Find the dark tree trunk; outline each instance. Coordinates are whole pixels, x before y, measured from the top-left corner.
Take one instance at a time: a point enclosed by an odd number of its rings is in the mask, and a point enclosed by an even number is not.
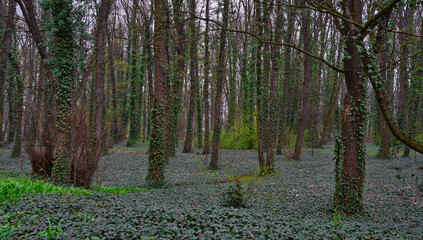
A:
[[[172,116],[170,128],[171,134],[171,140],[168,144],[169,157],[174,157],[176,152],[176,148],[178,143],[178,125],[180,116],[182,100],[183,100],[181,94],[183,86],[183,81],[185,74],[185,38],[186,38],[183,24],[178,24],[176,27],[177,34],[175,47],[176,49],[176,71],[174,79],[173,89],[173,93]],[[181,12],[183,0],[174,0],[174,22],[178,23],[182,20],[183,16]]]
[[[118,143],[120,141],[119,134],[119,127],[118,108],[118,104],[117,98],[118,100],[117,92],[116,71],[114,61],[115,54],[114,53],[114,47],[115,47],[113,43],[114,39],[111,33],[108,37],[108,59],[109,73],[109,77],[111,88],[111,110],[112,114],[111,118],[112,124],[111,128],[112,142],[114,144]]]
[[[188,111],[187,118],[187,124],[185,141],[183,149],[183,153],[189,153],[193,152],[192,144],[193,136],[193,123],[194,119],[195,103],[197,88],[196,70],[197,48],[197,41],[195,25],[195,19],[190,20],[190,31],[191,35],[190,46],[190,91]],[[189,0],[189,8],[191,13],[195,14],[196,7],[195,0]]]
[[[294,151],[293,155],[293,159],[299,160],[300,158],[302,146],[308,115],[308,103],[309,87],[311,71],[310,57],[307,55],[303,55],[304,59],[304,69],[303,84],[302,107],[298,129],[296,142]],[[309,13],[305,10],[303,10],[302,17],[302,31],[301,33],[305,51],[310,52],[310,44],[309,21]]]
[[[276,154],[281,154],[283,146],[285,142],[286,136],[286,123],[287,119],[286,114],[287,98],[289,94],[289,83],[292,77],[291,56],[291,49],[292,48],[288,47],[284,49],[284,73],[283,84],[282,95],[281,100],[279,121],[278,130],[278,141],[277,145]],[[288,17],[288,26],[287,33],[285,39],[284,39],[286,43],[291,43],[292,35],[293,35],[294,27],[295,14],[293,14],[293,10],[290,10],[290,13]]]
[[[386,122],[381,112],[379,110],[378,115],[378,120],[380,135],[380,145],[379,149],[378,156],[383,159],[388,159],[391,157],[390,146],[390,131]],[[385,69],[381,74],[381,76],[386,83],[388,83],[386,66],[386,55],[384,52],[380,52],[380,67],[381,69]],[[389,91],[389,85],[388,85],[386,86],[385,87],[386,91]]]
[[[0,143],[4,139],[2,138],[3,134],[2,129],[3,131],[3,109],[4,99],[5,93],[4,88],[6,76],[6,70],[7,62],[10,52],[15,23],[16,3],[14,0],[9,0],[9,3],[5,28],[3,35],[0,56],[0,114]]]
[[[210,119],[209,90],[209,76],[210,64],[209,60],[210,56],[209,47],[209,23],[207,20],[206,22],[204,37],[205,52],[204,63],[204,83],[203,87],[204,101],[204,123],[205,127],[204,136],[204,145],[202,153],[205,154],[210,154],[209,135]],[[210,0],[206,0],[206,19],[210,18],[209,17],[209,4]]]
[[[159,187],[164,184],[164,169],[165,165],[164,152],[163,122],[165,118],[164,113],[164,109],[166,102],[166,94],[168,55],[166,45],[165,30],[166,28],[167,0],[156,0],[154,3],[154,17],[155,21],[154,32],[154,57],[155,65],[154,94],[152,104],[151,116],[152,126],[149,150],[148,171],[147,179],[152,186]]]
[[[52,177],[56,182],[65,183],[70,183],[70,162],[71,158],[70,145],[70,118],[71,96],[72,88],[74,84],[74,70],[73,63],[74,59],[73,32],[72,14],[73,10],[72,1],[68,0],[53,1],[52,9],[53,23],[56,30],[54,35],[55,41],[55,53],[56,63],[54,72],[56,72],[55,77],[56,78],[55,87],[54,105],[56,114],[56,134],[55,138],[56,142],[55,151],[55,157],[54,166],[52,172]]]
[[[272,48],[272,69],[270,86],[269,109],[268,134],[268,138],[266,166],[266,171],[272,174],[274,166],[274,150],[276,138],[277,128],[278,109],[277,104],[277,94],[279,74],[280,62],[279,64],[280,54],[280,46],[275,44]],[[281,41],[282,34],[283,14],[283,9],[281,5],[277,7],[277,15],[275,27],[275,41],[277,42]]]
[[[138,60],[137,54],[138,44],[138,33],[136,30],[136,18],[137,8],[136,3],[134,0],[132,8],[131,22],[129,28],[130,33],[129,41],[131,41],[130,65],[129,67],[131,72],[130,76],[129,85],[130,90],[129,93],[129,137],[127,142],[127,146],[135,146],[140,136],[139,127],[138,129],[139,123],[138,101],[139,97],[139,76],[137,68]]]
[[[94,99],[92,99],[94,106],[92,110],[96,111],[95,112],[95,120],[91,123],[92,131],[94,132],[93,136],[93,144],[96,145],[101,141],[100,145],[102,146],[106,143],[102,141],[102,136],[104,133],[104,105],[105,101],[104,96],[104,89],[105,67],[106,60],[104,56],[105,54],[104,45],[107,28],[107,22],[113,0],[102,0],[99,9],[97,19],[95,46],[94,48],[95,56],[95,77],[94,81],[95,89],[93,89],[94,95]]]
[[[210,164],[210,169],[218,169],[218,148],[220,143],[221,121],[222,94],[223,86],[225,75],[225,70],[224,63],[225,65],[226,43],[227,39],[226,38],[227,33],[223,28],[220,32],[219,47],[218,63],[217,68],[217,76],[216,87],[215,100],[214,104],[215,106],[213,116],[214,117],[213,124],[213,137],[212,152]],[[229,4],[229,0],[224,0],[223,16],[223,20],[222,27],[225,28],[228,26]]]
[[[12,67],[15,74],[16,82],[16,95],[15,97],[16,101],[16,105],[14,106],[15,110],[15,131],[14,144],[11,156],[14,157],[18,157],[21,155],[22,135],[22,127],[23,105],[24,82],[24,76],[21,76],[20,73],[19,68],[19,64],[16,58],[16,56],[11,56],[10,54],[10,62]]]
[[[262,49],[262,43],[258,43],[256,47],[256,93],[257,97],[256,101],[257,109],[257,146],[259,166],[261,171],[263,170],[265,165],[263,137],[265,130],[265,126],[263,125],[265,117],[263,111],[263,105],[264,91],[263,82]],[[263,24],[262,7],[262,3],[258,2],[254,2],[256,14],[258,35],[261,39],[263,35]]]

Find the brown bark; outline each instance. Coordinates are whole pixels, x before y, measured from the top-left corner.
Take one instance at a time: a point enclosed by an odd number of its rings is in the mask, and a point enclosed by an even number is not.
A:
[[[97,16],[97,20],[95,46],[95,107],[95,122],[92,123],[94,128],[93,129],[95,132],[95,141],[101,141],[102,136],[104,132],[103,114],[104,106],[104,86],[105,68],[105,64],[106,60],[104,56],[105,54],[104,47],[105,37],[107,29],[107,22],[113,0],[102,0],[100,4],[99,10]],[[104,143],[100,144],[103,145]]]
[[[154,92],[151,115],[152,126],[149,150],[148,171],[147,180],[154,186],[162,186],[164,182],[164,166],[165,162],[164,155],[164,138],[163,133],[164,109],[166,102],[167,67],[168,65],[168,55],[166,45],[166,38],[164,35],[166,27],[167,1],[165,0],[156,0],[154,3],[154,16],[155,20],[154,33],[154,62],[155,60]]]
[[[390,146],[390,131],[386,122],[382,115],[382,114],[379,110],[378,115],[378,119],[380,135],[380,144],[378,156],[383,159],[388,159],[391,157]],[[380,66],[381,70],[386,68],[386,54],[382,52],[381,51],[379,55],[380,57]],[[387,83],[387,70],[385,70],[381,73],[381,76],[384,82]],[[385,87],[386,91],[388,91],[389,87],[388,83],[387,85]]]
[[[2,140],[3,132],[2,134],[3,125],[3,102],[4,98],[3,97],[4,87],[6,76],[6,67],[12,41],[13,32],[15,21],[14,21],[16,10],[16,2],[13,0],[9,0],[9,4],[8,9],[7,16],[1,49],[0,52],[0,99],[1,97],[0,104],[0,143],[3,139]]]
[[[280,46],[275,44],[272,48],[272,67],[270,87],[269,106],[268,136],[268,143],[267,148],[266,171],[270,173],[273,172],[274,164],[274,151],[277,129],[277,119],[278,115],[277,98],[277,94],[279,74],[280,62],[279,64],[280,54]],[[281,5],[277,6],[277,15],[275,27],[275,41],[280,41],[282,36],[283,13],[283,9]]]
[[[257,146],[259,166],[261,172],[264,168],[265,164],[264,152],[263,137],[265,130],[265,126],[263,125],[263,121],[265,117],[263,111],[263,97],[264,93],[263,88],[263,81],[262,83],[263,78],[262,73],[263,75],[262,62],[262,48],[263,44],[258,42],[256,49],[256,90],[257,98],[256,102],[258,115],[257,118]],[[261,39],[263,34],[263,29],[262,4],[258,2],[255,2],[255,8],[256,14],[258,35]]]
[[[215,106],[213,115],[214,119],[213,124],[213,139],[212,152],[210,164],[210,169],[217,169],[218,157],[218,149],[220,141],[221,121],[222,90],[225,76],[225,67],[226,41],[226,31],[222,28],[220,32],[219,46],[219,50],[217,70],[216,91],[215,96],[215,100],[214,104]],[[228,26],[229,4],[229,0],[224,0],[223,19],[222,27],[225,28]]]
[[[197,49],[196,44],[197,46],[197,40],[195,28],[195,19],[190,20],[190,30],[191,34],[190,45],[190,91],[188,111],[187,118],[187,125],[186,132],[185,141],[182,153],[189,153],[193,152],[192,142],[193,138],[193,127],[195,106],[195,102],[197,89],[196,68],[196,63],[197,55],[196,51]],[[190,11],[195,15],[196,5],[194,0],[190,0],[189,5]]]
[[[361,39],[356,37],[358,31],[355,25],[347,23],[343,23],[343,27],[340,29],[341,33],[346,40],[344,49],[347,57],[344,58],[344,64],[345,80],[347,88],[347,93],[344,99],[344,110],[342,122],[340,139],[337,140],[336,165],[336,185],[334,199],[334,207],[339,210],[347,214],[354,214],[359,212],[363,209],[362,202],[362,197],[365,172],[365,148],[364,143],[365,120],[366,112],[365,108],[366,102],[363,76],[360,74],[362,70],[362,61],[360,57],[357,45]],[[344,0],[342,4],[344,15],[348,19],[360,23],[362,22],[362,2],[359,0]]]
[[[209,110],[210,112],[209,99],[209,74],[210,66],[209,60],[210,56],[209,47],[209,23],[210,22],[206,21],[204,37],[205,52],[204,63],[204,83],[203,87],[204,101],[204,122],[205,126],[204,137],[204,144],[202,153],[205,154],[209,154],[210,150],[209,139],[210,115]],[[206,0],[206,19],[210,18],[209,17],[209,4],[210,0]]]
[[[20,7],[23,15],[30,31],[36,43],[39,52],[42,59],[47,59],[48,55],[47,50],[43,46],[44,40],[39,28],[36,18],[36,14],[33,5],[33,1],[31,0],[15,0]]]
[[[278,129],[278,141],[277,145],[276,154],[281,154],[284,143],[286,136],[286,122],[287,120],[285,112],[286,112],[287,98],[289,94],[289,81],[291,81],[292,74],[291,65],[291,48],[287,46],[284,50],[284,74],[283,85],[280,109],[280,113]],[[288,26],[287,33],[284,39],[286,43],[290,44],[292,37],[294,29],[294,24],[295,16],[291,9],[288,18]]]
[[[169,156],[171,157],[175,156],[176,151],[176,147],[178,143],[178,124],[181,110],[182,98],[181,94],[183,86],[183,81],[185,74],[185,38],[186,38],[183,24],[178,24],[176,27],[176,32],[177,32],[175,48],[176,48],[177,67],[177,71],[176,75],[174,79],[173,90],[173,109],[171,123],[171,138],[168,146],[169,148]],[[182,0],[175,0],[174,3],[174,23],[180,22],[183,16],[181,13],[183,2]]]
[[[340,92],[344,76],[343,74],[340,74],[340,78],[338,82],[333,88],[329,105],[329,112],[324,124],[321,136],[321,138],[316,146],[317,148],[321,148],[325,143],[328,136],[330,125],[332,121],[336,106]]]
[[[302,103],[302,107],[299,124],[296,142],[294,152],[292,158],[299,161],[300,158],[302,146],[308,115],[308,99],[311,70],[310,58],[308,55],[304,55],[304,69],[303,84]],[[301,33],[305,51],[310,52],[310,44],[309,21],[309,15],[306,10],[303,10],[302,15],[302,24]]]

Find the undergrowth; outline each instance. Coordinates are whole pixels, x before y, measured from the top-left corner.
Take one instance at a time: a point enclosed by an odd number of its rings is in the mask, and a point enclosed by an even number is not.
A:
[[[61,194],[85,195],[92,194],[93,190],[114,194],[126,194],[138,192],[147,191],[146,189],[137,188],[129,187],[113,187],[101,186],[93,185],[91,188],[92,190],[81,188],[54,185],[54,184],[40,180],[35,180],[29,177],[0,177],[0,203],[7,204],[13,204],[17,202],[23,194],[49,194],[47,193]]]

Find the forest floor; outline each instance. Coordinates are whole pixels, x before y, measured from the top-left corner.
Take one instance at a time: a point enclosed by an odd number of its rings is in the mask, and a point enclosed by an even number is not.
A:
[[[368,145],[364,199],[365,210],[361,216],[345,217],[331,206],[334,189],[334,175],[333,144],[315,151],[312,157],[310,149],[305,149],[300,161],[289,160],[282,155],[277,155],[275,161],[275,175],[256,178],[258,163],[256,151],[236,151],[222,150],[220,156],[220,170],[212,172],[207,170],[208,157],[198,154],[177,154],[166,167],[167,188],[121,195],[97,192],[87,195],[46,194],[40,195],[26,195],[14,205],[0,207],[0,232],[9,229],[7,239],[33,239],[55,237],[59,239],[263,239],[423,239],[423,155],[414,153],[408,158],[397,157],[387,160],[378,159],[374,154],[378,148]],[[144,187],[147,165],[146,144],[131,148],[120,145],[111,150],[109,155],[102,158],[94,185]],[[22,176],[30,174],[30,166],[28,158],[11,159],[9,150],[0,150],[0,177]],[[240,179],[246,206],[242,208],[224,207],[224,200],[237,175]],[[50,234],[41,236],[42,231]]]

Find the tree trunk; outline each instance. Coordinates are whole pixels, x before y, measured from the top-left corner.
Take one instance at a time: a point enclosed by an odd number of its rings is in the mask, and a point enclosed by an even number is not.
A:
[[[99,9],[97,18],[95,46],[94,45],[95,57],[95,77],[94,81],[95,89],[93,89],[94,95],[94,99],[92,99],[94,106],[95,116],[95,120],[91,123],[93,134],[92,144],[102,146],[106,143],[102,141],[102,136],[104,133],[104,122],[101,120],[104,119],[104,105],[105,101],[104,96],[104,89],[105,67],[106,60],[104,56],[105,54],[104,45],[105,37],[107,29],[107,23],[109,14],[113,0],[102,0]],[[99,144],[100,140],[102,142]]]
[[[279,71],[280,66],[279,62],[280,56],[280,46],[275,44],[272,48],[272,68],[270,88],[269,109],[268,134],[268,138],[266,166],[266,172],[272,173],[274,166],[274,149],[276,137],[277,129],[278,108],[277,105],[277,95]],[[282,34],[283,14],[283,8],[280,4],[277,8],[277,15],[275,27],[275,41],[277,42],[281,41]]]
[[[21,76],[20,73],[19,68],[19,64],[16,58],[16,56],[12,56],[12,53],[10,56],[10,62],[15,74],[16,82],[16,93],[15,100],[16,98],[15,113],[15,133],[13,150],[12,151],[11,156],[15,158],[15,157],[19,157],[21,154],[22,132],[22,127],[23,105],[24,82],[24,76]]]
[[[209,135],[210,120],[209,93],[209,74],[210,66],[209,60],[210,56],[209,47],[209,23],[207,20],[206,22],[204,37],[205,52],[204,63],[204,83],[203,87],[204,101],[204,123],[205,127],[204,136],[204,145],[202,153],[205,154],[210,154]],[[210,0],[206,0],[206,19],[210,18],[209,17],[209,4]]]
[[[3,116],[4,92],[4,88],[6,76],[6,68],[11,46],[14,29],[15,23],[16,3],[14,0],[9,0],[9,3],[5,28],[2,40],[2,43],[0,55],[0,112],[0,142],[2,142],[3,130]]]
[[[302,109],[300,119],[297,136],[295,147],[293,155],[293,159],[299,160],[300,158],[302,146],[308,115],[308,97],[310,79],[311,71],[310,57],[308,55],[304,55],[304,71],[303,86],[302,105]],[[302,17],[302,31],[301,33],[305,51],[310,52],[310,44],[309,21],[309,14],[307,10],[303,10]]]
[[[391,157],[390,146],[390,131],[384,118],[382,114],[379,110],[378,115],[378,121],[380,130],[380,145],[379,149],[378,156],[383,159],[388,159]],[[380,51],[380,68],[382,69],[386,69],[381,73],[383,80],[387,83],[388,83],[386,66],[386,55],[384,52]],[[385,88],[388,92],[389,86],[390,85],[386,85]]]
[[[149,150],[148,171],[147,180],[153,187],[161,187],[164,183],[164,166],[165,168],[164,149],[163,122],[165,118],[164,113],[164,109],[166,102],[166,94],[165,96],[167,77],[168,55],[166,45],[165,30],[166,28],[167,0],[156,0],[154,3],[154,17],[155,21],[154,32],[154,59],[155,63],[154,90],[154,94],[152,104],[151,116],[152,126]]]
[[[185,141],[183,151],[185,153],[189,153],[193,152],[192,144],[193,136],[193,123],[194,119],[195,103],[197,88],[196,70],[197,50],[197,41],[195,25],[195,19],[190,20],[190,31],[191,35],[190,46],[190,93],[188,110],[187,119],[187,124]],[[195,14],[196,8],[195,0],[189,0],[189,8],[191,13]]]
[[[169,142],[169,156],[174,157],[176,152],[176,148],[178,143],[178,125],[180,116],[182,100],[183,100],[181,94],[183,87],[183,81],[185,74],[185,38],[186,38],[183,24],[178,24],[176,27],[177,35],[176,44],[176,64],[177,68],[174,80],[173,93],[172,116],[170,129],[171,131],[171,142]],[[182,20],[183,16],[181,12],[183,1],[181,0],[174,0],[174,22],[178,23]]]
[[[256,93],[257,97],[256,101],[257,109],[257,146],[259,166],[261,172],[264,168],[265,164],[264,154],[263,137],[265,130],[265,126],[263,125],[265,116],[264,117],[263,108],[264,89],[263,85],[262,52],[262,43],[258,43],[256,47]],[[257,23],[257,29],[259,37],[262,38],[263,34],[263,30],[262,3],[255,2],[255,7]]]
[[[276,154],[282,154],[282,150],[286,137],[286,124],[287,120],[286,113],[287,107],[286,109],[288,99],[287,98],[289,94],[289,80],[290,82],[292,77],[291,56],[291,48],[287,46],[284,50],[284,73],[283,86],[281,100],[279,121],[278,130],[278,141],[277,145]],[[288,26],[287,33],[285,39],[284,39],[286,43],[291,43],[292,35],[293,35],[294,27],[295,14],[293,14],[293,10],[290,10],[290,13],[288,17]]]
[[[71,0],[60,0],[52,2],[52,11],[53,23],[56,30],[54,35],[55,41],[55,51],[56,65],[54,66],[56,75],[54,103],[56,118],[56,136],[55,157],[54,166],[52,172],[52,177],[56,183],[70,183],[70,160],[71,155],[70,148],[70,118],[71,94],[74,83],[74,66],[73,27],[72,16],[73,8]]]
[[[130,77],[129,83],[130,87],[129,96],[129,137],[127,142],[127,146],[135,146],[140,136],[139,127],[138,129],[139,121],[138,103],[139,95],[139,76],[137,68],[138,60],[137,53],[138,39],[138,35],[136,29],[136,17],[137,10],[136,3],[134,0],[132,8],[131,22],[129,28],[130,33],[129,41],[131,41],[131,52],[130,65],[129,67],[131,72]]]
[[[220,141],[221,123],[221,118],[222,96],[222,91],[225,75],[225,70],[224,63],[225,65],[226,43],[226,31],[222,28],[220,32],[219,46],[219,50],[217,70],[217,76],[216,87],[215,100],[214,104],[215,106],[213,116],[214,116],[213,125],[213,137],[212,152],[210,164],[210,169],[214,170],[218,168],[218,149]],[[229,0],[224,0],[223,16],[223,20],[222,27],[225,28],[228,26],[229,4]]]

